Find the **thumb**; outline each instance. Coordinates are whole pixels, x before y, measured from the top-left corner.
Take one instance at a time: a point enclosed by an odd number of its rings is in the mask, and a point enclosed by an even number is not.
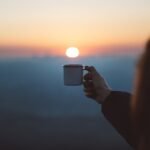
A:
[[[95,78],[97,81],[97,78],[101,79],[102,81],[103,77],[100,73],[98,73],[96,69],[94,69],[96,68],[92,66],[90,67],[91,73]]]
[[[96,69],[94,68],[96,67],[91,66],[87,66],[86,69],[88,71],[93,75],[98,75],[98,73]]]

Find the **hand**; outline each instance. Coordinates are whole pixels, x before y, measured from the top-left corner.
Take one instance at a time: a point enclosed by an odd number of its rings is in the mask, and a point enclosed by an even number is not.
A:
[[[111,90],[102,76],[98,73],[94,67],[90,67],[86,66],[85,68],[88,72],[84,77],[84,81],[83,83],[84,87],[84,91],[86,96],[95,100],[99,103],[105,102],[103,101],[108,97],[111,92]]]

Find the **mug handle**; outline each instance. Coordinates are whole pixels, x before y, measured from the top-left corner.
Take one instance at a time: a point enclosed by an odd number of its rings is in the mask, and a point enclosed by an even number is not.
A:
[[[82,68],[83,72],[82,83],[83,85],[84,77],[85,73],[88,73],[88,70],[84,69],[88,66],[83,66],[83,70]],[[87,72],[84,72],[85,71]]]

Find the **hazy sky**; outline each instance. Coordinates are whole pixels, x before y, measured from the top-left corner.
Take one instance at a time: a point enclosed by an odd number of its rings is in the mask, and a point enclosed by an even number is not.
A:
[[[84,0],[0,0],[0,46],[6,47],[10,46],[33,47],[44,47],[50,49],[57,49],[57,54],[62,53],[64,49],[70,46],[75,46],[84,49],[99,47],[103,46],[118,45],[139,45],[145,42],[145,41],[150,35],[150,0]]]

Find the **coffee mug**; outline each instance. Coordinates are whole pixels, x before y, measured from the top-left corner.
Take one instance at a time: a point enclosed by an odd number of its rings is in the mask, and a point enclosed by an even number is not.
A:
[[[69,65],[64,65],[64,85],[70,86],[74,86],[81,85],[83,81],[83,73],[84,67],[82,65],[78,64],[67,64]]]

